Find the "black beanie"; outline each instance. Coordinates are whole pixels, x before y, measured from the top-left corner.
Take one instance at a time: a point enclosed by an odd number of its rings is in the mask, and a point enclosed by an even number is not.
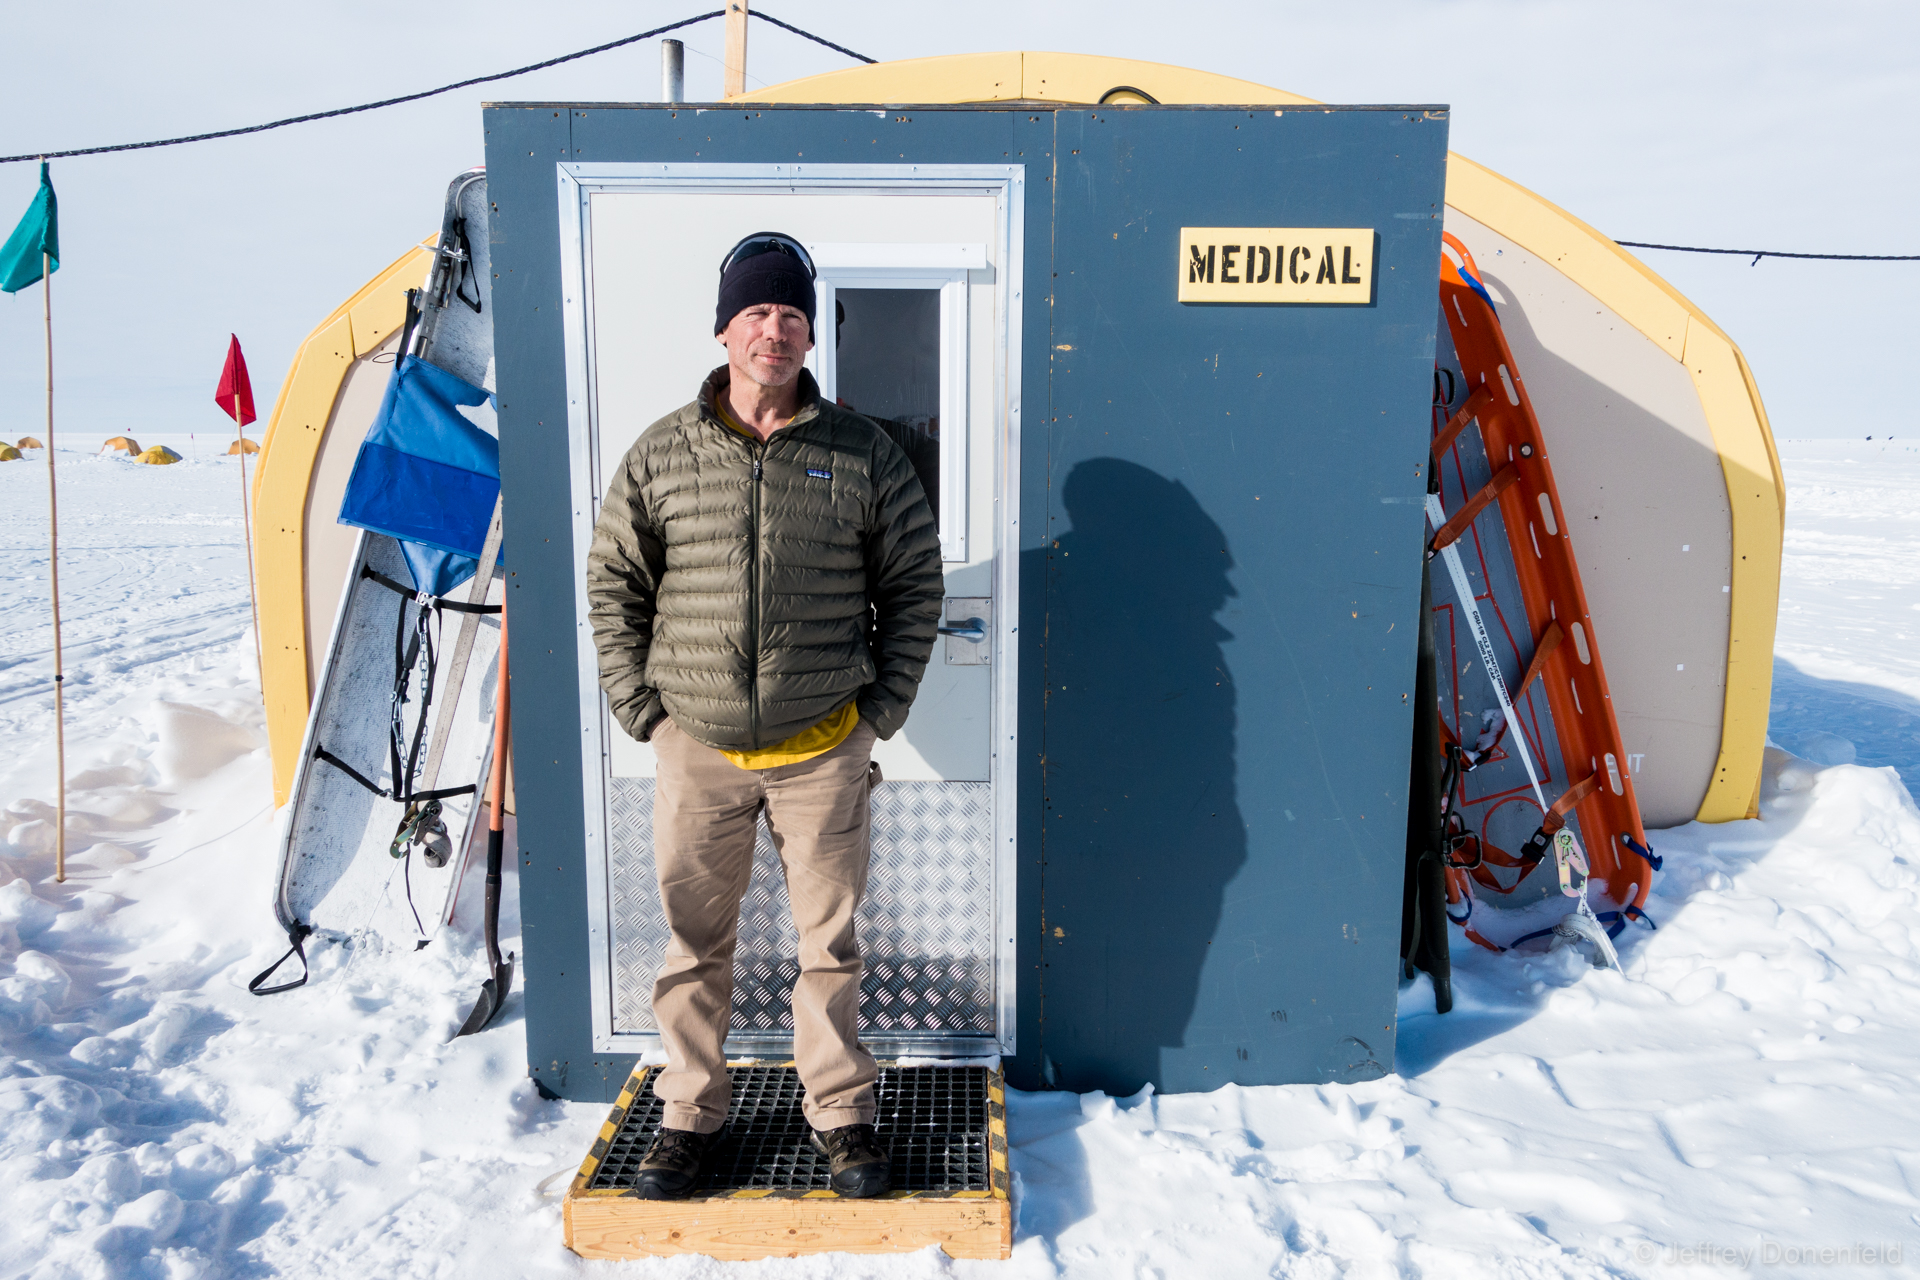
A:
[[[736,260],[723,275],[718,296],[715,335],[722,333],[737,314],[748,307],[770,303],[787,305],[801,309],[808,319],[810,339],[816,307],[816,291],[806,266],[787,253],[771,251]]]

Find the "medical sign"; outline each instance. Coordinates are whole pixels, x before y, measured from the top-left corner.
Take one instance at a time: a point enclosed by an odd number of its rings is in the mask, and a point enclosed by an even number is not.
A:
[[[1365,228],[1237,228],[1201,227],[1180,230],[1177,297],[1180,302],[1221,303],[1367,304],[1373,300],[1375,231]]]

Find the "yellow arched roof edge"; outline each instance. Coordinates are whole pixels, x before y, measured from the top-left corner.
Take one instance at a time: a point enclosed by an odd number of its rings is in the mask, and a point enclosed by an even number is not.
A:
[[[1769,705],[1783,547],[1785,485],[1766,414],[1750,370],[1736,345],[1705,313],[1628,251],[1586,223],[1529,190],[1456,153],[1449,153],[1446,203],[1551,263],[1688,369],[1696,388],[1726,475],[1732,526],[1731,620],[1720,759],[1696,818],[1719,823],[1755,816]],[[1090,105],[1120,86],[1143,90],[1163,104],[1319,105],[1315,100],[1243,80],[1171,65],[1090,55],[1018,51],[944,56],[867,65],[775,85],[729,100],[737,102],[919,104],[1026,100]],[[1139,104],[1129,94],[1117,102]]]
[[[729,102],[922,104],[1027,100],[1092,104],[1112,90],[1123,86],[1145,90],[1163,103],[1192,104],[1319,105],[1312,99],[1252,82],[1166,64],[1088,55],[1027,51],[951,55],[872,64],[783,83],[732,98]],[[1139,105],[1140,99],[1131,97],[1117,100]]]
[[[252,488],[255,509],[253,535],[263,668],[262,678],[276,807],[287,803],[311,700],[308,678],[305,554],[306,509],[316,459],[342,385],[354,361],[374,350],[404,323],[406,290],[423,282],[434,237],[402,254],[338,307],[310,333],[297,352],[262,437]]]

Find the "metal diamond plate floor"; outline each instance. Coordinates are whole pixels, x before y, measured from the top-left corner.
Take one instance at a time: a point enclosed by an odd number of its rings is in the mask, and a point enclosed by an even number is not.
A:
[[[992,893],[991,784],[983,782],[882,782],[873,795],[873,854],[867,894],[856,921],[866,967],[862,988],[862,1034],[925,1033],[992,1034],[995,1030]],[[655,1032],[650,995],[668,934],[657,890],[651,847],[652,778],[613,778],[611,784],[613,983],[613,1028],[616,1034]],[[798,975],[797,948],[781,867],[763,821],[758,832],[752,878],[742,907],[732,1031],[736,1033],[792,1034],[789,992]]]

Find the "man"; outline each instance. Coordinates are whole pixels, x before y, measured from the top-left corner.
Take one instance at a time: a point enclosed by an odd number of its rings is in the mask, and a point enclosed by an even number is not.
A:
[[[654,1078],[665,1116],[636,1181],[642,1196],[664,1199],[689,1193],[730,1104],[723,1045],[730,1022],[739,906],[749,881],[757,820],[763,811],[782,860],[799,941],[800,975],[792,994],[796,1058],[815,1146],[828,1157],[833,1188],[849,1196],[879,1195],[890,1187],[888,1159],[874,1132],[876,1063],[856,1038],[862,964],[852,925],[868,869],[871,746],[904,723],[935,639],[943,588],[937,529],[907,456],[865,417],[824,402],[801,362],[813,345],[813,264],[792,238],[765,232],[742,241],[724,259],[714,331],[728,355],[690,404],[652,425],[628,452],[608,489],[589,555],[588,586],[601,681],[620,726],[655,747],[654,856],[670,937],[652,1001],[669,1062]]]

